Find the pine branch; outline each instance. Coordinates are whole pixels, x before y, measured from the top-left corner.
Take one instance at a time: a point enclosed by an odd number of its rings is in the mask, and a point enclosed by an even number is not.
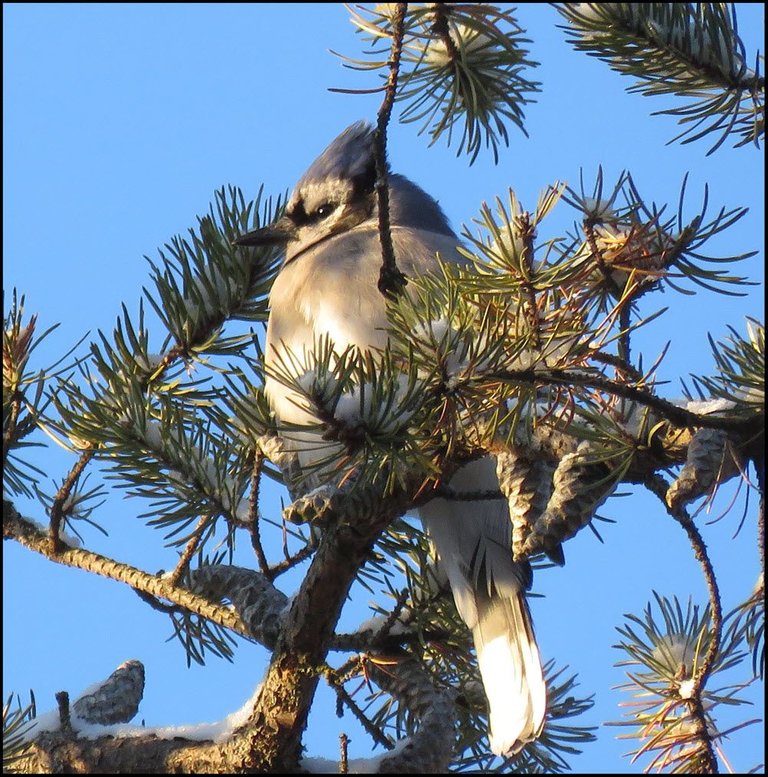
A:
[[[722,627],[722,609],[719,588],[712,563],[701,535],[691,518],[682,507],[672,508],[667,505],[666,497],[669,487],[663,477],[657,476],[645,485],[665,504],[668,513],[680,524],[687,534],[697,560],[701,566],[708,590],[711,619],[711,628],[708,635],[708,646],[704,657],[695,674],[688,696],[688,704],[696,726],[694,734],[700,741],[704,752],[703,767],[706,773],[713,774],[719,773],[718,764],[714,749],[714,743],[708,728],[708,722],[702,698],[702,691],[713,670],[721,647]]]
[[[37,713],[34,694],[30,690],[30,703],[22,706],[21,698],[16,694],[16,702],[14,706],[14,693],[10,694],[3,707],[3,772],[10,774],[19,772],[16,764],[23,758],[28,751],[28,735]]]
[[[500,143],[509,144],[507,122],[513,123],[525,133],[523,108],[533,99],[529,96],[539,90],[539,84],[523,77],[524,69],[538,65],[527,58],[524,33],[510,12],[489,4],[410,4],[404,20],[403,52],[398,99],[404,106],[400,122],[420,122],[419,132],[429,131],[432,144],[444,135],[451,145],[455,126],[459,124],[463,129],[456,154],[466,153],[473,164],[484,143],[493,153],[494,161],[498,162]],[[382,57],[384,50],[378,46],[394,36],[395,12],[392,6],[381,6],[371,9],[359,5],[352,8],[352,23],[371,45],[364,61],[342,55],[344,66],[358,70],[384,70],[390,66],[390,60]],[[377,90],[334,90],[363,93]]]
[[[760,419],[756,417],[726,417],[709,414],[699,414],[687,410],[638,387],[621,383],[596,375],[586,375],[567,370],[554,369],[530,370],[510,370],[487,373],[483,379],[531,385],[551,385],[574,386],[598,390],[624,399],[628,399],[652,410],[661,418],[680,428],[694,427],[712,429],[719,429],[733,433],[750,433],[760,429]]]
[[[627,91],[651,95],[673,94],[689,101],[688,105],[656,112],[679,117],[680,125],[691,125],[670,142],[683,138],[684,143],[692,142],[713,133],[722,133],[707,154],[713,153],[733,132],[740,134],[735,147],[751,142],[758,146],[764,134],[764,78],[757,72],[749,69],[744,45],[737,33],[735,5],[729,10],[725,3],[619,3],[583,4],[558,4],[558,11],[569,21],[565,29],[574,47],[607,62],[617,72],[638,79]]]
[[[633,761],[644,755],[653,756],[645,771],[664,770],[682,773],[717,773],[718,765],[713,748],[731,732],[756,721],[747,721],[728,731],[718,730],[714,715],[717,706],[750,703],[736,695],[745,685],[710,690],[699,681],[705,672],[710,677],[739,664],[744,658],[742,630],[736,622],[716,648],[712,647],[713,634],[711,611],[708,606],[700,616],[698,607],[689,602],[685,611],[676,598],[671,601],[653,592],[663,620],[659,623],[648,605],[642,618],[627,614],[628,623],[618,629],[624,640],[617,647],[630,656],[616,665],[637,667],[627,674],[629,682],[621,688],[633,692],[634,700],[623,705],[629,708],[625,715],[629,719],[612,725],[631,726],[634,730],[626,736],[644,741],[633,753]],[[661,497],[664,488],[662,484],[655,487]],[[714,654],[712,663],[705,665]]]
[[[406,655],[400,655],[393,661],[386,661],[384,656],[373,657],[366,662],[366,670],[372,680],[412,713],[420,722],[419,730],[398,747],[397,753],[383,756],[380,771],[386,773],[438,773],[446,771],[453,757],[455,706],[456,693],[452,688],[438,688],[434,678],[424,669],[420,662]]]
[[[164,578],[149,574],[132,566],[99,554],[77,548],[64,548],[55,554],[51,551],[49,539],[45,533],[21,516],[11,503],[4,499],[3,514],[3,539],[11,539],[56,563],[84,570],[126,584],[140,592],[167,601],[201,617],[215,622],[245,637],[250,637],[251,633],[238,616],[230,609],[211,602],[184,589],[172,586]]]
[[[251,763],[259,770],[280,768],[281,764],[295,764],[300,753],[302,735],[338,617],[350,587],[379,532],[412,503],[413,495],[406,490],[397,490],[388,497],[380,500],[370,510],[336,519],[329,517],[328,526],[321,537],[316,554],[287,614],[250,720],[254,725],[245,735]],[[280,717],[280,727],[269,723],[277,713]]]

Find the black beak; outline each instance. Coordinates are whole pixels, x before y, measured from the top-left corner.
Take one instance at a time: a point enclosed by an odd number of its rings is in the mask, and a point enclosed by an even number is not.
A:
[[[295,237],[295,226],[291,220],[284,216],[271,224],[262,228],[245,234],[237,238],[233,242],[234,245],[248,246],[269,246],[285,244]]]

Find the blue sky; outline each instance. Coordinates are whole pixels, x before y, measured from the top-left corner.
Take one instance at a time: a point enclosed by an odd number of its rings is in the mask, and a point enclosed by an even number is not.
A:
[[[376,77],[344,69],[329,49],[358,57],[360,43],[341,4],[10,4],[4,5],[4,287],[7,306],[14,286],[26,295],[28,312],[39,312],[41,326],[62,322],[40,353],[41,367],[48,356],[65,351],[87,332],[111,331],[123,301],[134,312],[149,275],[145,259],[206,211],[216,188],[235,183],[253,198],[262,184],[268,194],[282,194],[334,136],[358,118],[374,119],[380,97],[331,94],[327,87],[371,87]],[[724,148],[707,158],[708,143],[664,145],[678,130],[672,118],[648,116],[662,104],[624,91],[630,81],[566,45],[556,12],[544,4],[525,4],[518,10],[544,90],[526,110],[528,139],[514,129],[497,165],[483,152],[472,168],[440,141],[431,149],[413,125],[392,125],[389,142],[392,170],[406,173],[438,198],[456,228],[477,216],[480,204],[513,189],[531,210],[541,189],[559,179],[577,186],[581,168],[589,181],[601,164],[608,182],[628,168],[647,200],[675,204],[684,174],[689,172],[690,213],[695,213],[708,183],[712,209],[749,205],[749,215],[708,247],[714,255],[760,250],[737,271],[759,282],[744,298],[666,293],[643,299],[643,313],[670,308],[635,345],[651,364],[669,339],[673,342],[660,371],[667,397],[681,397],[679,378],[712,369],[707,336],[725,337],[728,324],[743,332],[745,315],[763,319],[763,157],[755,148]],[[122,585],[54,565],[8,543],[4,548],[4,693],[34,689],[41,710],[55,706],[54,693],[65,688],[73,696],[130,657],[145,662],[148,683],[139,716],[149,725],[209,721],[223,717],[248,699],[263,673],[266,651],[242,644],[232,665],[212,657],[207,666],[188,669],[166,621]],[[583,723],[595,725],[618,718],[621,696],[610,688],[622,681],[615,628],[625,612],[639,613],[655,591],[705,603],[706,589],[683,532],[648,498],[611,499],[600,511],[617,522],[602,525],[603,546],[587,530],[566,545],[567,566],[538,575],[534,616],[542,653],[579,673],[583,694],[596,693],[596,704]],[[742,508],[708,526],[728,506],[731,490],[699,521],[721,581],[726,609],[746,597],[758,573],[754,533],[754,497],[742,532],[733,539]],[[88,544],[95,550],[153,571],[174,565],[174,552],[137,516],[146,506],[117,493],[97,514],[111,536],[85,531]],[[353,755],[367,756],[370,746],[348,716],[337,721],[328,702],[312,716],[308,753],[336,758],[340,731],[353,732]],[[615,739],[616,729],[606,729],[571,765],[580,772],[640,771],[620,756],[630,745]],[[735,735],[723,748],[736,772],[762,761],[762,726]],[[738,4],[739,26],[750,54],[763,49],[763,4]],[[40,460],[50,476],[61,479],[72,461],[56,449]],[[554,233],[569,227],[574,216],[566,209],[552,221]],[[346,629],[368,615],[359,608],[343,615]],[[762,714],[762,705],[738,712],[744,718]],[[27,512],[42,521],[40,507],[22,505]]]

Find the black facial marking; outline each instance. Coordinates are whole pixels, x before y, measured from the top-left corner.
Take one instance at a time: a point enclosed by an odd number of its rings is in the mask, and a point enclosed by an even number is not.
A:
[[[291,220],[298,226],[302,226],[316,223],[326,218],[334,212],[339,205],[334,202],[324,202],[308,214],[305,208],[303,200],[299,200],[288,215]]]
[[[285,214],[297,225],[304,225],[307,221],[308,217],[304,207],[303,200],[298,200],[289,213]]]

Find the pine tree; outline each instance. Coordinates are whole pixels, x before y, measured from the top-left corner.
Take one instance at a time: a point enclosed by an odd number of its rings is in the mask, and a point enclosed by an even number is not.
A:
[[[687,536],[709,591],[709,602],[694,605],[653,591],[653,602],[618,627],[629,702],[620,724],[648,769],[711,774],[720,770],[720,706],[741,704],[741,686],[719,686],[720,673],[736,669],[745,685],[764,674],[763,577],[736,607],[724,612],[717,580],[694,509],[725,483],[739,478],[760,496],[748,522],[764,570],[764,325],[754,319],[713,345],[714,372],[696,377],[684,400],[670,401],[635,345],[637,330],[657,324],[659,292],[737,293],[748,281],[728,268],[750,254],[708,257],[705,244],[741,219],[745,208],[687,214],[685,180],[675,216],[642,196],[629,171],[610,182],[601,173],[577,188],[553,181],[528,211],[511,189],[481,211],[464,236],[470,268],[401,282],[383,207],[381,291],[390,297],[391,346],[375,358],[350,352],[338,356],[321,340],[306,376],[279,375],[315,409],[326,438],[344,443],[322,486],[306,492],[294,457],[283,445],[264,395],[260,328],[281,255],[274,249],[236,247],[235,238],[275,219],[285,203],[260,191],[252,203],[235,187],[220,189],[207,215],[160,250],[135,315],[124,305],[113,331],[95,338],[84,356],[75,347],[52,366],[36,364],[34,348],[47,336],[15,291],[3,326],[4,536],[51,560],[120,581],[168,616],[190,662],[233,656],[234,635],[263,644],[272,653],[266,676],[243,712],[214,734],[172,738],[137,728],[133,736],[112,738],[109,727],[133,719],[144,689],[144,666],[132,660],[73,703],[63,692],[54,716],[43,717],[11,694],[4,710],[4,764],[6,771],[287,772],[300,767],[303,731],[320,682],[326,683],[381,750],[367,771],[430,772],[457,770],[561,771],[595,736],[577,717],[592,705],[566,667],[548,662],[549,716],[542,737],[503,763],[488,751],[485,705],[470,640],[410,510],[434,494],[455,499],[445,484],[458,466],[488,452],[496,458],[501,493],[475,496],[508,501],[515,531],[511,553],[540,567],[562,562],[564,544],[586,526],[597,533],[598,510],[627,483],[645,488]],[[434,143],[445,142],[472,163],[483,153],[498,159],[515,128],[525,132],[525,109],[540,89],[524,35],[512,12],[491,5],[437,3],[350,9],[366,51],[345,64],[381,76],[382,100],[376,135],[381,197],[386,198],[387,129],[394,107]],[[629,91],[680,98],[670,113],[683,129],[674,141],[710,143],[709,153],[753,153],[763,139],[763,76],[748,63],[733,9],[721,4],[559,4],[569,42],[634,81]],[[176,568],[158,575],[87,550],[83,538],[121,489],[146,502],[146,516],[179,551]],[[43,492],[37,448],[42,432],[70,450],[73,463],[54,495]],[[377,613],[352,634],[337,631],[339,615],[354,581],[377,593]],[[259,490],[264,477],[280,481],[291,498],[278,520]],[[572,232],[549,234],[547,216],[566,207],[576,214]],[[88,486],[89,471],[106,465],[115,487]],[[162,321],[161,350],[145,324],[146,304]],[[35,498],[45,525],[19,513],[20,497]],[[249,543],[256,561],[248,567],[233,565],[235,547]],[[288,572],[301,574],[291,601],[275,584]],[[341,771],[349,766],[342,741]]]

